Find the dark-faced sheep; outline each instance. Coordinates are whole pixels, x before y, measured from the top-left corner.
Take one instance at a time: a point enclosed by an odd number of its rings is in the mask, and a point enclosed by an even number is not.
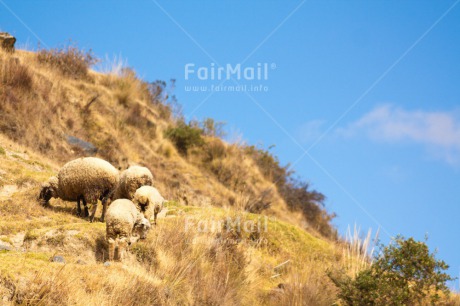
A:
[[[121,261],[125,257],[126,249],[131,240],[133,233],[139,236],[140,239],[145,239],[150,227],[150,223],[137,209],[132,201],[125,199],[118,199],[111,204],[107,212],[106,219],[106,236],[109,246],[109,260],[112,261],[115,257],[115,248],[118,247],[118,257]]]
[[[103,223],[108,202],[119,182],[119,172],[108,162],[98,158],[90,157],[76,159],[69,162],[62,167],[56,177],[51,177],[47,183],[43,184],[39,197],[44,205],[48,205],[51,198],[59,198],[65,201],[77,201],[77,214],[81,216],[81,208],[80,203],[82,202],[85,210],[84,217],[88,216],[87,202],[93,205],[90,221],[93,222],[97,206],[98,200],[102,200],[103,208],[101,219]]]
[[[114,199],[123,199],[121,198],[132,200],[136,190],[142,186],[153,186],[153,176],[149,169],[145,167],[137,166],[132,166],[125,170],[120,173],[120,179],[119,184],[116,190],[114,195]]]
[[[133,201],[139,211],[143,213],[146,218],[150,220],[152,213],[154,216],[154,224],[156,224],[157,216],[159,212],[163,209],[164,202],[166,202],[157,189],[151,186],[142,186],[136,190],[135,195],[134,193]]]

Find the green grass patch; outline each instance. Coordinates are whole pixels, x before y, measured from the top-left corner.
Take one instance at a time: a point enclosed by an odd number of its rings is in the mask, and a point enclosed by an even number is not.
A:
[[[25,252],[27,253],[11,251],[9,252],[0,252],[0,275],[5,276],[10,275],[8,276],[18,277],[20,273],[26,273],[30,271],[37,270],[49,265],[49,259],[52,255],[48,253],[38,252]]]

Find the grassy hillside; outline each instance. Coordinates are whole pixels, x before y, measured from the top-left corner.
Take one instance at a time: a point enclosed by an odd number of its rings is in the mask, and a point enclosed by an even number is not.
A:
[[[0,53],[0,296],[4,304],[71,305],[133,305],[137,304],[194,305],[331,305],[336,301],[336,289],[325,273],[329,270],[343,270],[352,275],[367,263],[358,250],[336,240],[336,233],[330,223],[333,216],[322,207],[324,196],[309,189],[308,184],[293,181],[287,169],[265,150],[243,144],[230,144],[217,137],[213,121],[185,123],[179,116],[175,116],[165,94],[165,83],[148,84],[138,79],[133,71],[126,69],[101,74],[86,69],[94,58],[73,48],[63,50],[32,52]],[[127,262],[104,264],[108,258],[105,238],[105,223],[91,223],[75,215],[75,204],[52,199],[50,208],[44,208],[37,201],[40,185],[57,172],[60,166],[72,159],[92,154],[106,159],[121,170],[134,163],[146,166],[154,173],[156,187],[169,201],[157,225],[146,240],[132,245]],[[55,256],[62,256],[66,264],[49,260]],[[93,145],[77,143],[75,138]]]
[[[54,173],[56,168],[47,158],[32,154],[22,147],[5,139],[1,139],[2,188],[0,192],[0,244],[10,247],[10,251],[0,251],[0,293],[5,301],[49,305],[77,304],[84,305],[101,303],[126,305],[135,303],[196,304],[278,304],[286,299],[311,300],[323,305],[334,301],[335,290],[324,275],[325,269],[341,262],[342,255],[336,245],[312,235],[296,226],[272,217],[265,219],[264,216],[227,208],[187,206],[175,201],[169,202],[158,226],[153,229],[147,240],[133,245],[128,262],[103,265],[107,258],[107,246],[105,240],[105,223],[91,223],[75,216],[75,204],[54,200],[50,209],[43,208],[36,199],[39,188],[38,183]],[[238,230],[236,226],[228,232],[220,230],[239,219],[243,222],[252,221],[261,225],[250,231]],[[66,265],[49,261],[54,255],[64,256]],[[206,223],[208,227],[196,225],[201,221]],[[282,290],[278,288],[279,283],[287,286]]]

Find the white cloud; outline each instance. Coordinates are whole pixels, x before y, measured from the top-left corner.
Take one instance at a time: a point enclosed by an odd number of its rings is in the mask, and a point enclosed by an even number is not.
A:
[[[303,124],[298,130],[298,137],[301,143],[308,143],[313,142],[319,139],[319,138],[323,133],[323,126],[326,122],[323,120],[313,120]]]
[[[337,129],[336,132],[343,137],[355,137],[360,135],[364,135],[376,141],[395,143],[415,143],[424,145],[432,154],[452,164],[456,164],[460,163],[460,117],[458,112],[430,112],[418,110],[416,111],[408,111],[401,108],[390,105],[384,105],[376,108],[359,119],[346,127]]]

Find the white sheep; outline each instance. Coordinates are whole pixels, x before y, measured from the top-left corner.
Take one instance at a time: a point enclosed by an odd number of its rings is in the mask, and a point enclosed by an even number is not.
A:
[[[137,166],[132,166],[127,169],[121,172],[120,177],[119,185],[116,190],[114,195],[114,199],[119,199],[123,198],[132,200],[135,192],[139,187],[144,186],[153,186],[153,176],[149,169],[145,167]]]
[[[134,193],[133,201],[139,211],[143,213],[146,218],[150,220],[153,212],[154,218],[154,223],[156,226],[157,215],[163,208],[164,203],[166,202],[157,189],[151,186],[142,186],[136,190],[135,195]]]
[[[108,202],[119,182],[119,171],[108,162],[98,158],[90,157],[76,159],[69,162],[62,167],[56,177],[51,177],[48,182],[43,184],[41,190],[39,197],[43,204],[48,205],[51,198],[59,198],[65,201],[77,201],[77,214],[81,215],[81,209],[80,202],[83,203],[85,211],[84,213],[85,217],[89,215],[87,206],[87,203],[93,204],[92,213],[90,219],[92,223],[97,207],[98,200],[102,200],[103,208],[101,219],[103,223]]]
[[[119,260],[123,260],[127,246],[130,243],[133,232],[138,235],[140,239],[145,239],[148,232],[151,226],[149,221],[139,212],[132,201],[125,199],[117,199],[109,207],[106,217],[106,236],[109,246],[109,260],[112,261],[115,256],[115,248],[118,247],[118,256]]]

